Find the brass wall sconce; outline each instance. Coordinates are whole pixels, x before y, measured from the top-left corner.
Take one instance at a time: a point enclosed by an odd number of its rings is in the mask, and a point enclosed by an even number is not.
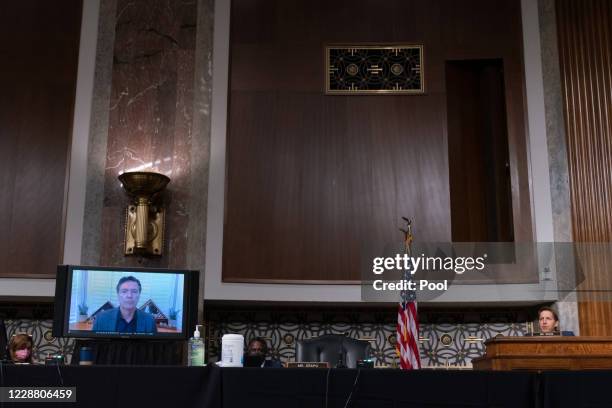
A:
[[[125,239],[125,255],[147,255],[162,256],[163,246],[165,209],[159,204],[159,194],[166,186],[170,182],[170,178],[162,174],[151,172],[125,172],[118,177],[126,191],[134,201],[127,207],[126,214]]]

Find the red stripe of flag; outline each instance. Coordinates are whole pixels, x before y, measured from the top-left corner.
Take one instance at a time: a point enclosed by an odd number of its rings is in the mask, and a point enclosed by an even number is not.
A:
[[[396,349],[400,358],[400,367],[403,369],[419,369],[421,366],[418,342],[419,325],[416,302],[400,302],[398,312],[397,335],[397,342]]]

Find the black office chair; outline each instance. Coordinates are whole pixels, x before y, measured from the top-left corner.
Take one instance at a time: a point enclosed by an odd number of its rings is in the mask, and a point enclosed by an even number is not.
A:
[[[7,348],[8,342],[8,337],[4,321],[3,319],[0,319],[0,360],[8,359],[8,352]]]
[[[343,365],[349,368],[356,368],[358,360],[367,359],[370,355],[370,342],[346,337],[343,335],[324,335],[317,338],[298,340],[296,344],[296,361],[301,362],[328,362],[333,367]]]

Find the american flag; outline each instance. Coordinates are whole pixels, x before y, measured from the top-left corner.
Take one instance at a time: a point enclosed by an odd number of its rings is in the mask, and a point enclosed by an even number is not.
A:
[[[416,293],[408,289],[401,292],[401,299],[399,305],[398,311],[397,334],[396,349],[399,356],[401,369],[420,369],[421,367],[418,337],[419,339],[419,326],[417,310]],[[402,230],[405,235],[405,250],[408,255],[411,255],[411,245],[412,241],[411,226],[411,221],[404,218],[408,223],[407,230]],[[407,281],[411,280],[410,270],[406,270],[403,277]]]

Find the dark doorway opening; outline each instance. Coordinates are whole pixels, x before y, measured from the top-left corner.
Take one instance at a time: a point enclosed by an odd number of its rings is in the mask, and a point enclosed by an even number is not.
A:
[[[503,61],[498,59],[446,61],[446,72],[449,169],[452,242],[514,242],[511,186],[504,81]]]

